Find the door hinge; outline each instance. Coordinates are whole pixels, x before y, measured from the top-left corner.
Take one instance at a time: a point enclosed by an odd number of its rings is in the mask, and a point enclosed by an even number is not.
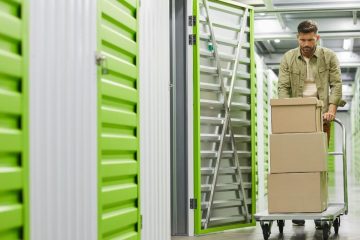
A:
[[[188,17],[188,25],[191,26],[196,26],[196,16],[194,15],[192,15]]]
[[[189,45],[196,45],[196,34],[189,34]]]
[[[190,209],[197,209],[197,199],[191,198],[190,201]]]
[[[140,215],[140,228],[143,229],[143,215]]]

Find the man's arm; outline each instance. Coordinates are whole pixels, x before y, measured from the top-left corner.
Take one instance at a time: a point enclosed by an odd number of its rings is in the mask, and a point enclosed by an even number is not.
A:
[[[281,98],[289,98],[291,97],[291,93],[290,76],[289,67],[286,60],[286,56],[283,56],[282,60],[281,60],[279,72],[278,89],[278,97]]]
[[[335,118],[336,117],[337,105],[333,104],[329,104],[329,107],[328,112],[324,113],[323,118],[324,120],[329,121],[333,121]]]
[[[329,107],[328,112],[324,114],[324,119],[328,121],[331,121],[335,119],[338,104],[339,105],[341,105],[342,101],[342,87],[341,72],[339,62],[335,54],[333,53],[330,60],[329,80],[330,90],[329,103]]]

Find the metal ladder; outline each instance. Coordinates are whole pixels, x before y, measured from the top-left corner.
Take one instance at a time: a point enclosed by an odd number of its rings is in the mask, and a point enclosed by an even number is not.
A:
[[[200,92],[201,116],[200,120],[204,129],[208,129],[212,124],[214,132],[210,133],[205,133],[201,130],[201,140],[204,145],[211,146],[211,149],[201,147],[201,155],[203,166],[201,170],[203,182],[202,187],[202,225],[203,229],[207,229],[211,223],[221,223],[242,221],[247,222],[251,221],[248,205],[252,202],[247,196],[245,188],[250,189],[252,184],[244,181],[243,172],[247,174],[251,173],[251,166],[241,166],[240,158],[251,158],[251,152],[247,150],[238,150],[238,142],[246,143],[251,141],[251,137],[247,134],[236,134],[233,126],[242,127],[250,126],[250,121],[243,118],[234,118],[231,114],[235,111],[250,111],[250,106],[248,103],[234,99],[234,95],[250,96],[250,91],[249,87],[243,87],[235,84],[239,79],[250,81],[250,73],[243,71],[238,71],[239,64],[250,65],[250,59],[246,57],[240,58],[240,52],[242,48],[249,48],[249,44],[244,41],[245,31],[250,32],[247,26],[249,15],[249,9],[245,8],[241,11],[236,11],[236,9],[223,8],[219,5],[210,5],[208,0],[204,0],[199,4],[202,6],[204,15],[200,17],[199,21],[208,28],[208,33],[204,31],[200,36],[200,40],[208,44],[208,50],[200,49],[200,54],[202,58],[210,58],[215,60],[215,67],[210,63],[200,65]],[[235,26],[219,22],[213,21],[210,11],[211,8],[216,11],[220,11],[224,14],[239,14],[240,20],[240,24]],[[236,207],[240,208],[241,214],[233,216],[213,216],[213,212],[218,208],[231,208]],[[236,35],[236,39],[222,38],[215,34],[214,27],[233,31]],[[237,198],[230,199],[226,197],[215,199],[216,193],[231,191],[236,192]],[[201,81],[204,74],[214,76],[219,81],[215,84]],[[218,181],[220,175],[228,175],[232,177],[233,181],[223,183]],[[220,45],[224,45],[233,48],[233,54],[219,51]],[[201,113],[209,110],[202,110],[207,108],[216,113],[217,111],[217,117],[205,116]],[[207,92],[216,92],[220,95],[218,99],[212,99],[206,98]],[[220,165],[224,159],[229,159],[231,163],[224,167]],[[231,81],[225,83],[225,78]],[[229,145],[226,150],[224,145]]]

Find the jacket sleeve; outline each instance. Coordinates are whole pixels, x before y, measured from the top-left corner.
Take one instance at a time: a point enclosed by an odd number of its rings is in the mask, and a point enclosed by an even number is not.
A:
[[[290,98],[291,94],[291,90],[290,77],[289,67],[286,59],[286,55],[284,55],[281,61],[280,66],[279,72],[278,89],[278,97],[281,98]]]
[[[329,100],[329,104],[333,104],[339,106],[343,105],[342,96],[342,85],[341,72],[339,62],[336,55],[333,53],[331,56],[330,60],[329,79],[330,93]]]

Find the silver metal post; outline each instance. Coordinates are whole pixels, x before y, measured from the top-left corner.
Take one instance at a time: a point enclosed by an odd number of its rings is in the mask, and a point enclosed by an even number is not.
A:
[[[347,216],[348,210],[348,195],[347,176],[347,164],[346,145],[346,130],[342,122],[338,119],[334,119],[334,123],[335,122],[341,126],[342,132],[342,154],[336,153],[338,152],[330,153],[328,154],[333,155],[342,155],[343,159],[343,184],[345,209],[345,213]]]

